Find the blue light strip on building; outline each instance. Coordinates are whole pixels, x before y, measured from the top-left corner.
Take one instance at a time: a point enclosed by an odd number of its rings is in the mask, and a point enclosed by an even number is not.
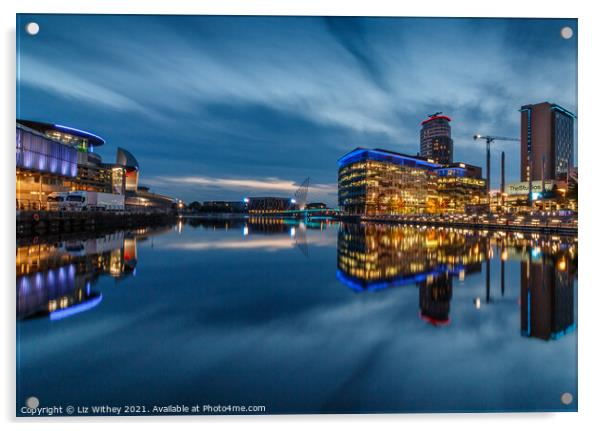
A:
[[[531,336],[531,294],[530,289],[527,293],[527,329],[522,331],[520,335],[525,336],[527,337]]]
[[[82,134],[91,137],[95,138],[99,140],[104,144],[105,140],[99,136],[89,132],[82,130],[62,125],[56,124],[54,124],[54,127],[69,132],[74,132]]]
[[[421,273],[398,277],[389,281],[381,282],[377,282],[361,284],[338,269],[336,275],[337,279],[353,290],[359,292],[370,291],[372,292],[388,288],[415,284],[426,280],[430,276],[434,276],[441,275],[446,272],[452,275],[458,275],[464,268],[463,264],[452,268],[447,265],[440,265],[433,270]]]
[[[573,323],[563,330],[558,331],[551,334],[550,338],[554,340],[556,340],[568,334],[573,332],[576,328],[576,325],[577,324]]]
[[[438,176],[450,176],[451,171],[452,175],[457,176],[464,177],[466,173],[466,169],[464,168],[455,167],[453,168],[447,168],[437,169]]]
[[[63,309],[55,311],[50,313],[50,320],[60,320],[82,312],[86,311],[95,307],[101,302],[103,297],[101,293],[100,295],[88,301]]]
[[[553,104],[551,107],[552,110],[556,110],[561,112],[575,119],[576,117],[576,115],[569,111],[564,108],[563,108],[558,105]]]
[[[412,163],[418,165],[425,166],[429,168],[440,168],[441,164],[432,163],[409,156],[372,149],[373,150],[368,149],[358,148],[345,155],[338,160],[338,163],[340,167],[354,162],[368,159],[380,161],[387,161],[403,165]]]

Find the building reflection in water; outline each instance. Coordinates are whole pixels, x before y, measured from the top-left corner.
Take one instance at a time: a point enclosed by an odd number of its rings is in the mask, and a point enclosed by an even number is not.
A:
[[[419,283],[419,293],[420,317],[425,321],[435,326],[446,325],[450,322],[450,305],[452,297],[452,276],[448,273],[444,273],[431,280],[427,280]]]
[[[337,277],[345,285],[358,292],[373,291],[399,286],[412,285],[419,287],[419,316],[425,321],[436,326],[449,324],[454,278],[461,280],[472,274],[481,272],[483,263],[485,267],[485,300],[483,305],[480,298],[474,298],[475,308],[494,305],[494,296],[491,290],[491,269],[494,256],[498,256],[500,264],[500,284],[501,296],[505,296],[506,280],[506,260],[520,261],[521,273],[521,329],[523,335],[545,339],[555,339],[574,329],[574,282],[577,272],[577,238],[541,237],[536,234],[509,233],[377,224],[342,224],[338,232]]]
[[[368,224],[343,224],[338,235],[338,266],[337,277],[346,285],[356,291],[373,291],[403,285],[419,285],[420,318],[434,325],[443,325],[449,323],[449,317],[453,286],[453,277],[463,278],[469,273],[481,271],[481,265],[487,246],[487,238],[477,235],[468,235],[462,230],[428,229],[407,226]]]
[[[574,285],[573,281],[576,271],[576,259],[573,259],[570,252],[552,256],[541,254],[537,249],[533,249],[526,260],[521,262],[521,334],[526,337],[533,337],[545,340],[557,339],[568,333],[572,332],[575,328],[574,305]]]
[[[49,316],[51,320],[61,319],[93,308],[102,301],[102,294],[92,289],[100,276],[108,275],[118,280],[135,273],[137,261],[137,241],[144,240],[149,232],[149,228],[128,232],[120,231],[94,238],[65,240],[56,242],[28,243],[18,245],[16,255],[17,319],[24,319],[41,316]]]

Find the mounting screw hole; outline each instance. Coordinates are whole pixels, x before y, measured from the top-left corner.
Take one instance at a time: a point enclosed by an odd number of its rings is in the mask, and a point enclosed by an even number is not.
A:
[[[40,29],[39,24],[35,22],[31,22],[26,25],[25,29],[28,34],[33,36],[38,34]]]

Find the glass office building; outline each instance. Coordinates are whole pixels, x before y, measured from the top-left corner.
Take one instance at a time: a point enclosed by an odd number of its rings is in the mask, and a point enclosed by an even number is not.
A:
[[[452,212],[463,213],[468,205],[478,205],[486,202],[487,197],[486,190],[486,181],[481,178],[481,169],[464,163],[459,163],[436,170],[438,177],[437,185],[438,199],[438,205],[440,212]]]
[[[437,175],[434,169],[441,165],[429,162],[421,158],[379,149],[370,150],[361,148],[357,148],[339,159],[338,185],[339,201],[339,206],[344,214],[353,215],[374,215],[420,213],[432,213],[437,211]]]
[[[456,163],[444,166],[430,162],[420,157],[406,155],[380,149],[371,150],[358,148],[339,159],[338,187],[339,195],[339,206],[343,214],[372,216],[381,215],[416,214],[455,212],[463,212],[467,205],[479,205],[486,197],[485,181],[481,177],[481,168],[463,163]]]

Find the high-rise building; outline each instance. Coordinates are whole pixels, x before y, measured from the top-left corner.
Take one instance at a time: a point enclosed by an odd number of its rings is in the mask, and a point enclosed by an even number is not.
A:
[[[435,163],[448,164],[452,163],[453,159],[453,140],[451,137],[451,128],[449,124],[452,118],[443,115],[439,112],[430,116],[421,123],[422,127],[420,134],[420,156],[424,158],[433,160]]]
[[[520,110],[521,114],[521,181],[554,180],[560,179],[566,180],[568,171],[573,167],[574,147],[574,114],[558,105],[545,102],[522,106]]]

